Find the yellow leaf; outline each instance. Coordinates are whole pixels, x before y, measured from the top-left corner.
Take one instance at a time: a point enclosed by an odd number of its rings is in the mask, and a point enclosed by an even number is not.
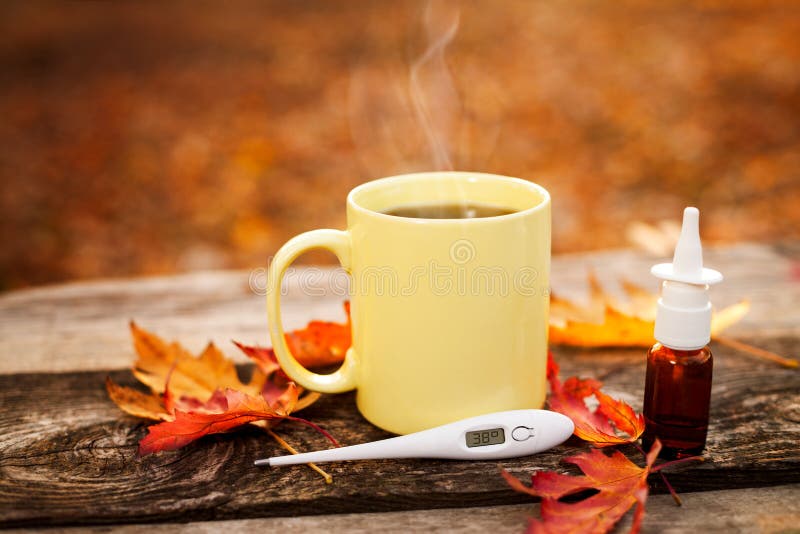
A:
[[[603,322],[599,323],[567,320],[563,325],[555,325],[551,323],[549,331],[550,343],[557,344],[590,347],[615,346],[649,346],[653,344],[653,322],[624,314],[609,305],[605,310]]]
[[[247,384],[240,381],[235,365],[213,343],[209,343],[197,358],[176,342],[168,343],[132,322],[130,326],[137,356],[132,372],[140,382],[150,388],[151,394],[116,384],[110,378],[106,378],[106,388],[111,399],[120,409],[132,415],[153,420],[173,421],[176,404],[182,410],[209,411],[203,404],[222,391],[233,390],[255,398],[263,397],[272,403],[280,402],[286,395],[295,411],[308,407],[321,397],[319,393],[306,392],[287,379],[276,363],[268,372],[258,366],[253,369],[251,380]],[[271,350],[247,347],[237,344],[247,354],[253,357],[253,352],[263,351],[266,358]],[[169,395],[164,394],[169,382]],[[215,404],[210,411],[218,410]],[[272,420],[266,424],[275,424]]]
[[[590,299],[586,306],[581,306],[551,294],[549,338],[551,344],[557,344],[587,347],[650,347],[654,342],[653,334],[656,305],[658,296],[626,280],[620,282],[627,299],[620,300],[607,293],[591,272],[588,276]],[[749,311],[749,302],[743,301],[714,313],[712,319],[712,336],[717,336],[725,329],[739,321]]]
[[[158,396],[147,394],[129,387],[121,386],[113,382],[110,377],[107,377],[105,385],[110,398],[120,409],[129,414],[138,417],[156,420],[171,420],[172,418],[167,412],[163,404]]]
[[[209,343],[199,357],[195,357],[178,343],[166,343],[157,336],[140,328],[133,321],[130,326],[138,358],[133,366],[133,372],[138,380],[149,387],[154,394],[160,394],[164,392],[167,377],[171,372],[169,385],[172,395],[179,399],[183,395],[205,401],[217,390],[234,389],[254,396],[259,394],[265,379],[265,375],[255,368],[251,382],[246,385],[240,381],[233,361],[228,359],[213,343]]]

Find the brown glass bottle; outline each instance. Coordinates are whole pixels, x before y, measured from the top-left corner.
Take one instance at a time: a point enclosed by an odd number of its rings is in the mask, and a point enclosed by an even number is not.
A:
[[[646,424],[643,440],[644,450],[649,450],[655,438],[659,438],[663,446],[661,456],[675,458],[700,454],[705,446],[708,426],[713,362],[712,355],[708,347],[694,350],[675,350],[656,342],[648,353],[644,405],[644,413]]]

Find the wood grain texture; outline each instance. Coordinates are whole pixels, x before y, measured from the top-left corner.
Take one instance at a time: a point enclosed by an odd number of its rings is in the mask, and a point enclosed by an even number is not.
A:
[[[48,525],[162,521],[179,521],[484,506],[525,502],[526,497],[510,491],[498,473],[499,466],[524,479],[537,467],[575,472],[558,459],[586,448],[577,439],[539,456],[495,462],[466,462],[419,460],[375,461],[327,464],[335,482],[328,486],[306,466],[266,469],[253,468],[253,459],[283,452],[258,429],[247,429],[228,435],[208,437],[180,451],[138,459],[135,455],[136,443],[145,433],[144,422],[124,415],[109,401],[103,388],[104,372],[54,374],[23,374],[0,376],[0,404],[13,407],[0,415],[0,525]],[[797,371],[759,362],[721,349],[717,357],[707,461],[671,472],[670,479],[679,492],[770,486],[800,481],[800,384]],[[578,374],[598,377],[606,382],[608,392],[640,408],[645,359],[640,351],[596,351],[556,350],[564,375]],[[347,445],[389,436],[368,423],[356,412],[353,394],[327,396],[303,414],[324,426]],[[305,427],[283,424],[278,432],[302,451],[326,446],[324,439]],[[766,347],[783,351],[797,345],[797,338],[779,338]],[[121,383],[134,384],[129,371],[113,371],[110,375]],[[657,493],[666,491],[656,478],[652,489]]]
[[[279,532],[287,534],[306,532],[343,532],[358,533],[419,531],[423,532],[508,533],[521,533],[531,517],[538,517],[538,503],[486,507],[454,508],[416,511],[250,519],[184,523],[134,524],[113,527],[118,534],[150,534],[156,526],[157,531],[172,534],[209,534],[239,532]],[[648,500],[642,534],[676,534],[697,532],[710,533],[766,534],[795,532],[800,519],[800,485],[787,485],[768,488],[715,491],[682,494],[684,504],[679,509],[669,495],[652,495]],[[76,531],[97,533],[109,531],[109,527],[83,527],[52,528],[50,534],[72,534]],[[629,529],[632,517],[630,513],[620,523],[616,531],[625,532]],[[8,534],[22,534],[30,529],[11,529]]]

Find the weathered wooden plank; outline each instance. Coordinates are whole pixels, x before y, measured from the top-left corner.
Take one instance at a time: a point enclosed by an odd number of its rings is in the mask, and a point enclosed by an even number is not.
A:
[[[523,478],[535,468],[569,469],[559,463],[559,458],[584,448],[577,440],[539,456],[496,462],[449,462],[424,460],[378,461],[328,464],[336,482],[327,486],[307,467],[260,469],[252,467],[252,459],[281,452],[276,445],[256,429],[207,438],[181,451],[139,459],[135,457],[136,441],[144,435],[144,423],[121,414],[107,398],[103,386],[104,372],[52,374],[23,374],[0,376],[0,402],[4,408],[0,418],[0,525],[87,524],[153,521],[178,521],[484,506],[524,502],[524,496],[511,492],[497,473],[500,466]],[[670,479],[680,492],[779,485],[800,480],[800,382],[797,371],[754,360],[722,347],[718,349],[707,461],[672,472]],[[588,351],[556,350],[564,374],[592,375],[607,381],[608,391],[640,407],[645,358],[641,351]],[[365,422],[356,412],[352,394],[326,396],[304,415],[325,426],[346,445],[382,438],[388,435]],[[302,451],[325,446],[324,440],[304,427],[281,425],[280,432]],[[766,348],[784,352],[797,346],[797,337],[782,337],[767,342]],[[111,376],[122,382],[133,383],[128,371],[115,371]],[[665,491],[655,479],[654,492]]]
[[[435,532],[468,532],[519,533],[525,528],[529,517],[538,516],[538,503],[475,508],[452,508],[420,511],[268,518],[206,522],[117,525],[114,530],[120,534],[150,534],[156,526],[158,531],[170,534],[250,532],[279,532],[287,534],[305,532],[343,532],[360,533],[414,531]],[[669,495],[655,495],[648,498],[647,511],[642,530],[642,534],[658,534],[666,532],[674,534],[698,532],[711,533],[767,534],[793,531],[800,522],[800,484],[766,488],[700,492],[683,494],[684,504],[679,509]],[[71,534],[76,531],[105,532],[109,527],[84,527],[53,528],[52,534]],[[618,526],[617,531],[626,533],[632,518],[630,513]],[[20,534],[30,530],[12,529],[8,534]]]
[[[173,339],[177,339],[194,351],[200,351],[209,340],[214,340],[232,357],[243,363],[247,360],[225,342],[231,338],[250,343],[269,344],[264,299],[250,288],[251,274],[257,289],[263,286],[263,274],[256,270],[251,273],[240,271],[211,272],[131,280],[111,280],[83,282],[15,291],[0,295],[0,373],[87,370],[122,368],[128,365],[133,357],[127,326],[129,319],[136,319],[145,327]],[[800,336],[800,284],[796,279],[796,260],[800,246],[743,244],[724,248],[709,248],[706,252],[707,263],[723,271],[726,277],[725,282],[712,290],[714,302],[722,306],[747,297],[753,302],[750,314],[729,333],[756,339],[778,336]],[[649,274],[649,267],[659,259],[635,251],[624,250],[557,256],[553,258],[552,283],[555,292],[580,299],[585,293],[587,271],[592,268],[611,289],[622,276],[656,291],[658,283]],[[313,318],[343,318],[341,293],[332,288],[328,281],[332,275],[341,283],[343,273],[326,268],[311,271],[307,268],[297,270],[288,283],[283,315],[287,328],[300,327]]]

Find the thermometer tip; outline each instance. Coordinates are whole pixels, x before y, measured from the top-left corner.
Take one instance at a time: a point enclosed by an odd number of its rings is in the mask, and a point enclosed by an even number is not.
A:
[[[260,467],[263,466],[269,466],[270,464],[270,460],[268,459],[260,459],[255,461],[254,462],[254,466]]]

